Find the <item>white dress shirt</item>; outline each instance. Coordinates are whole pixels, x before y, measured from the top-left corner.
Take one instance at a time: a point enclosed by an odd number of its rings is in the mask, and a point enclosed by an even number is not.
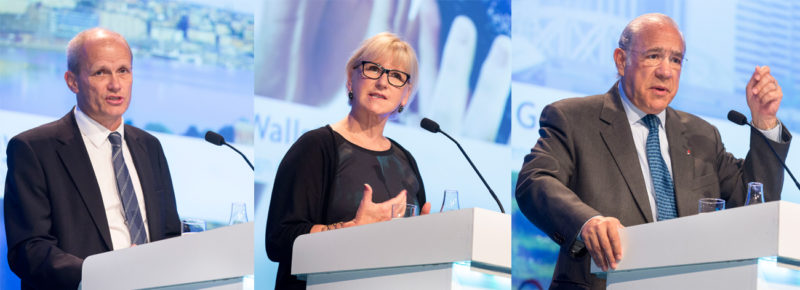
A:
[[[112,132],[85,114],[76,106],[74,110],[75,118],[87,151],[101,193],[114,250],[131,247],[131,240],[129,230],[125,223],[124,210],[122,205],[114,171],[112,157],[112,147],[108,137]],[[145,230],[149,239],[149,232],[145,205],[139,178],[124,136],[124,120],[115,131],[122,135],[122,150],[125,164],[129,172],[144,224]]]

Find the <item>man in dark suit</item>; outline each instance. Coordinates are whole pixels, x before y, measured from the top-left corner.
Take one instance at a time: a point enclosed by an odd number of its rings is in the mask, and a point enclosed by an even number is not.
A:
[[[66,85],[76,94],[77,106],[60,119],[22,133],[11,139],[7,147],[8,165],[4,204],[9,266],[22,279],[22,289],[74,289],[79,286],[83,261],[87,256],[180,235],[180,226],[169,169],[159,140],[144,131],[124,124],[122,116],[130,104],[132,81],[132,53],[123,36],[108,30],[96,28],[83,31],[70,41],[67,51],[68,67],[65,77]]]
[[[590,274],[591,259],[604,270],[613,269],[623,257],[618,228],[696,214],[698,210],[698,199],[708,197],[725,199],[729,208],[744,204],[747,182],[758,181],[764,184],[767,201],[779,200],[783,179],[782,167],[756,132],[751,132],[750,151],[743,161],[726,152],[716,128],[698,117],[667,107],[677,92],[685,45],[683,37],[674,21],[663,14],[647,14],[634,19],[623,32],[613,56],[621,79],[605,94],[559,101],[544,108],[540,121],[540,138],[521,169],[516,190],[516,197],[521,211],[537,226],[561,246],[551,289],[605,289],[605,281]],[[782,98],[782,91],[767,67],[757,67],[745,90],[754,126],[766,134],[778,153],[785,159],[791,136],[775,117]]]

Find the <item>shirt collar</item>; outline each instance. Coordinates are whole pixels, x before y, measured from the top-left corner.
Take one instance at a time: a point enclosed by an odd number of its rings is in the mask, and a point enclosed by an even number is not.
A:
[[[638,122],[643,122],[641,119],[647,115],[646,113],[642,111],[633,104],[628,98],[623,89],[622,84],[622,79],[618,83],[618,88],[619,94],[622,100],[623,106],[626,113],[629,124],[632,125]],[[665,127],[666,110],[662,110],[662,111],[655,115],[659,118],[660,124],[660,128],[664,129]]]
[[[76,122],[81,133],[95,148],[99,147],[108,141],[109,134],[113,132],[96,121],[80,110],[78,106],[75,106],[74,111]],[[119,127],[115,131],[119,133],[124,141],[124,119],[122,119]]]

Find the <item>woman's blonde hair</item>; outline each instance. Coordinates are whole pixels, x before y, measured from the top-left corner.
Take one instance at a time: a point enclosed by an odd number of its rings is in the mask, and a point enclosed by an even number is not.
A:
[[[350,80],[350,74],[353,69],[361,65],[361,61],[374,61],[383,57],[391,57],[395,62],[405,66],[404,71],[410,75],[406,86],[410,86],[410,97],[415,93],[418,77],[418,62],[416,54],[412,46],[394,34],[389,32],[382,32],[362,42],[361,46],[353,53],[346,65],[346,74],[349,82]],[[391,68],[395,70],[401,68]]]

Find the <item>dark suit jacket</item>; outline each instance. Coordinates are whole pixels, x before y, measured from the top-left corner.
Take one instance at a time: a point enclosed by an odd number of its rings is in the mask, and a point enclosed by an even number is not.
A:
[[[72,111],[58,120],[24,132],[11,139],[7,147],[8,167],[5,190],[4,208],[8,247],[8,258],[11,269],[22,279],[22,289],[76,289],[81,278],[82,263],[87,256],[113,250],[112,242],[100,190],[87,152]],[[180,235],[180,226],[169,169],[159,141],[149,133],[125,124],[125,138],[141,182],[148,221],[150,240],[155,241]]]
[[[532,151],[526,157],[517,182],[516,196],[519,207],[529,220],[561,246],[551,287],[557,289],[605,289],[605,281],[590,274],[590,257],[585,251],[573,252],[571,248],[583,224],[590,218],[597,215],[616,217],[625,227],[653,221],[649,200],[628,120],[616,84],[606,94],[558,101],[544,108],[540,120],[540,137]],[[783,181],[782,167],[767,147],[762,138],[751,132],[749,153],[743,161],[726,152],[716,128],[698,117],[667,107],[665,126],[671,160],[678,216],[695,215],[698,211],[698,198],[709,197],[725,199],[727,207],[744,205],[747,182],[758,181],[764,184],[766,201],[779,200]],[[785,160],[791,136],[784,126],[782,133],[783,143],[771,143]]]

